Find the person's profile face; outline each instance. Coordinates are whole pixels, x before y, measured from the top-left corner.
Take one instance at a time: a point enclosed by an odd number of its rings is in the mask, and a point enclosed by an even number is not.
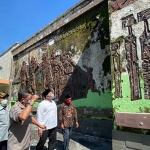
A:
[[[51,100],[52,100],[52,92],[50,92],[46,95],[46,99]]]
[[[2,101],[3,100],[5,99],[0,97],[0,104]]]
[[[26,98],[23,98],[23,103],[26,107],[28,104],[29,100],[33,99],[32,98],[32,95],[30,94],[28,94]]]

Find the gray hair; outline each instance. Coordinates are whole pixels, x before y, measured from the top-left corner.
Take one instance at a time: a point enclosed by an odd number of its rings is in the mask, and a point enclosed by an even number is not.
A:
[[[29,93],[29,92],[25,90],[22,90],[18,92],[18,101],[21,101],[22,98],[27,98],[27,97]]]

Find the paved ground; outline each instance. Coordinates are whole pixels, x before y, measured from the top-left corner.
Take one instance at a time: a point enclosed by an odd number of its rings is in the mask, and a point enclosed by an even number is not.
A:
[[[90,136],[83,134],[73,132],[72,139],[71,137],[69,148],[71,150],[111,150],[111,141],[106,139],[102,139],[97,137]],[[30,149],[33,150],[35,150],[35,147],[39,139],[37,132],[37,127],[33,126],[32,134],[31,147]],[[61,132],[62,131],[58,129],[57,132],[57,141],[55,145],[55,149],[58,150],[62,150],[63,144],[63,138]],[[48,140],[45,145],[45,150],[47,149],[47,144]]]

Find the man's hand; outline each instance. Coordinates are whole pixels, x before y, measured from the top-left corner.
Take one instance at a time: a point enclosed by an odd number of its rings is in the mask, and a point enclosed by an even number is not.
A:
[[[79,123],[77,121],[76,123],[76,128],[80,127],[79,126]]]
[[[64,130],[64,124],[62,122],[61,127],[61,129]]]
[[[39,137],[42,137],[43,133],[43,130],[41,129],[39,129],[38,132]]]
[[[44,125],[39,125],[39,126],[42,130],[46,130],[48,128]]]
[[[39,97],[38,95],[33,95],[31,101],[32,102],[34,103]]]

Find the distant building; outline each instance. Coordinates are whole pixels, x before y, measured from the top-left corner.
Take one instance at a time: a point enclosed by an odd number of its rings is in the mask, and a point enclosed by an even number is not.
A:
[[[12,55],[12,50],[16,48],[16,47],[20,45],[18,42],[13,45],[6,51],[2,54],[0,56],[0,91],[3,92],[8,92],[8,89],[10,81],[11,70],[13,69],[11,69],[12,63],[11,65]]]

